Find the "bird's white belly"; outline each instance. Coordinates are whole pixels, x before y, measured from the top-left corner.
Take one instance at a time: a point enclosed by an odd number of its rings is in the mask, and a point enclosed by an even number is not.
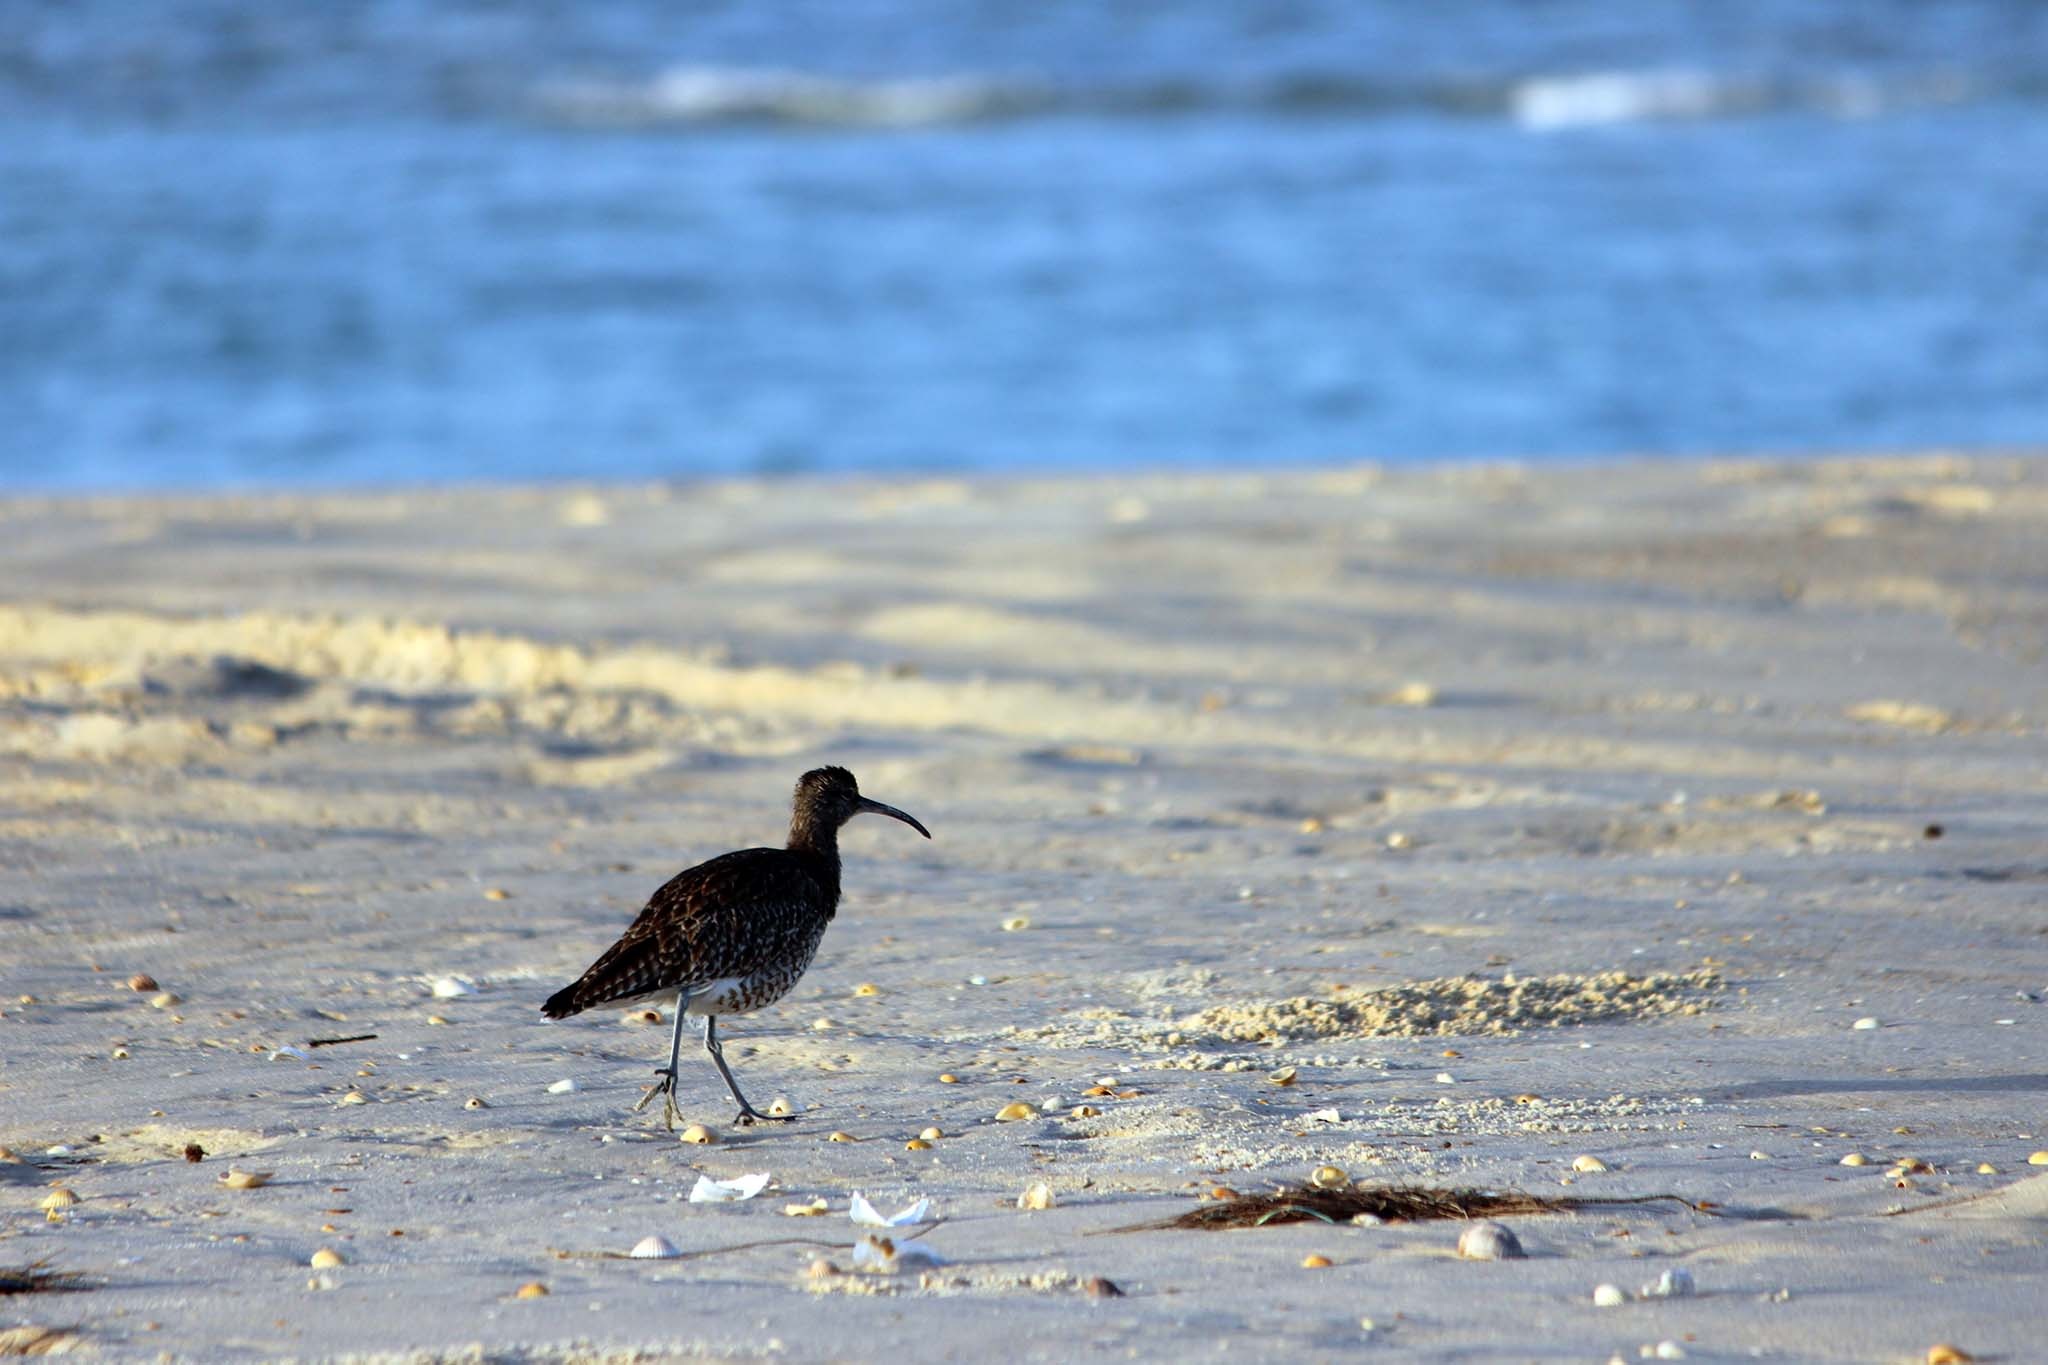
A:
[[[700,1016],[721,1014],[733,1011],[741,1005],[749,977],[726,977],[710,981],[692,993],[687,1013]]]

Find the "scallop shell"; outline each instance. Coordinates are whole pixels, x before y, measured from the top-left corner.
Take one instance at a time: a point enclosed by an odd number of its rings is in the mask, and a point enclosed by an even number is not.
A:
[[[549,1296],[549,1291],[545,1284],[535,1281],[520,1285],[514,1292],[514,1297],[518,1299],[531,1299]]]
[[[1591,1298],[1595,1306],[1608,1307],[1618,1306],[1626,1302],[1627,1296],[1620,1287],[1611,1283],[1603,1283],[1595,1287]]]
[[[677,1248],[666,1239],[658,1235],[650,1235],[640,1240],[628,1254],[631,1259],[677,1259],[681,1254]]]
[[[1028,1119],[1037,1116],[1037,1111],[1025,1104],[1013,1102],[1002,1107],[995,1115],[996,1120],[1004,1122]]]
[[[330,1248],[320,1248],[309,1259],[309,1265],[317,1269],[334,1268],[346,1264],[345,1258],[338,1252]]]
[[[39,1202],[39,1208],[47,1212],[52,1212],[69,1208],[79,1203],[79,1197],[67,1187],[56,1186]]]
[[[1460,1256],[1470,1259],[1501,1260],[1522,1258],[1526,1254],[1514,1233],[1504,1225],[1491,1221],[1479,1221],[1470,1225],[1461,1232],[1456,1249]]]
[[[1042,1211],[1054,1207],[1054,1196],[1048,1184],[1043,1181],[1038,1181],[1027,1187],[1017,1198],[1016,1205],[1019,1209],[1030,1211]]]

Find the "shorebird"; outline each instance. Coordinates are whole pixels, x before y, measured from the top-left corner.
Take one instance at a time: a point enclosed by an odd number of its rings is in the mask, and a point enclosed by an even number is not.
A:
[[[745,1100],[722,1053],[715,1026],[719,1015],[751,1013],[783,997],[809,967],[841,896],[837,830],[858,813],[876,813],[900,820],[930,839],[930,832],[911,815],[860,795],[853,773],[838,766],[805,772],[796,785],[787,848],[752,848],[727,853],[680,873],[656,891],[626,932],[572,984],[551,996],[541,1010],[555,1020],[607,1003],[639,1003],[674,994],[674,1022],[669,1063],[635,1108],[636,1114],[657,1095],[665,1097],[664,1122],[672,1129],[680,1115],[674,1094],[685,1014],[699,1016],[704,1046],[739,1108],[737,1124],[795,1116],[761,1114]]]

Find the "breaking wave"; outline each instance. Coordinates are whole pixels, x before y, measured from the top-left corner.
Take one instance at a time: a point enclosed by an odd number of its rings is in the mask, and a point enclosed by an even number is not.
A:
[[[1492,80],[1443,80],[1402,83],[1309,72],[1238,83],[1193,79],[1114,87],[1078,87],[1024,77],[964,75],[859,81],[783,69],[682,65],[642,78],[588,78],[554,80],[540,89],[535,103],[542,117],[572,126],[614,128],[763,124],[850,128],[915,128],[1051,116],[1139,117],[1219,112],[1366,117],[1425,113],[1505,120],[1539,133],[1616,124],[1717,119],[1789,112],[1851,119],[2032,91],[1963,71],[1790,80],[1682,69],[1601,71]]]

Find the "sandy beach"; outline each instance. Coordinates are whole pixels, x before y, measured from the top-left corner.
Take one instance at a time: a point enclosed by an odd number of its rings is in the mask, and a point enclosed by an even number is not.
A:
[[[2048,1357],[2048,461],[1927,457],[1034,481],[822,482],[4,502],[0,524],[0,1269],[72,1273],[76,1292],[0,1294],[0,1330],[117,1360],[1294,1359],[1925,1361],[1937,1342],[2008,1363]],[[686,1052],[680,1102],[717,1140],[687,1144],[632,1107],[667,1049],[666,1023],[617,1008],[550,1023],[539,1013],[674,871],[728,849],[781,842],[796,776],[838,762],[936,836],[866,819],[845,831],[846,895],[815,966],[786,1000],[721,1030],[749,1096],[801,1114],[772,1130],[739,1128],[709,1062]],[[1326,1165],[1351,1182],[1674,1200],[1508,1218],[1525,1259],[1463,1260],[1457,1222],[1117,1231],[1307,1179]],[[856,1191],[887,1213],[929,1198],[936,1265],[854,1270]],[[771,1177],[752,1199],[691,1203],[698,1178]],[[1690,1272],[1697,1295],[1640,1297],[1668,1270]],[[655,1235],[683,1258],[620,1258]]]

